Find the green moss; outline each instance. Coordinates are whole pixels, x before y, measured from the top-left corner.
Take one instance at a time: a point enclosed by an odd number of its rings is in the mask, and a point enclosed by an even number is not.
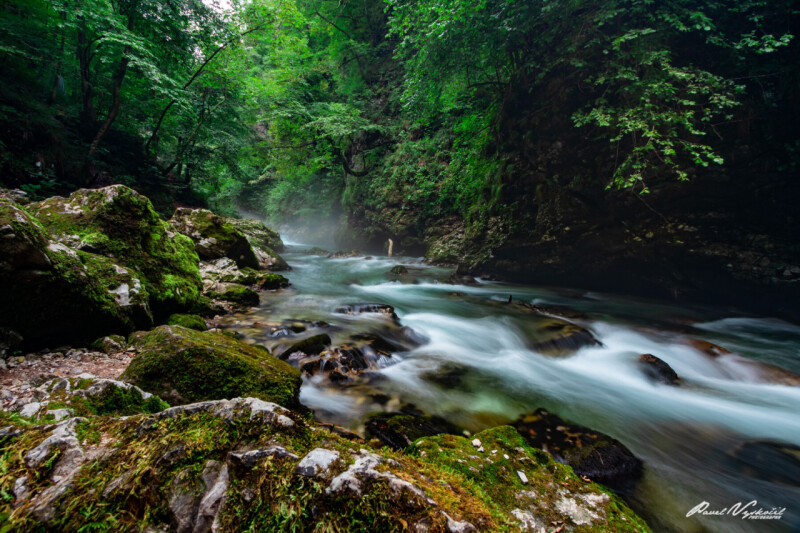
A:
[[[75,246],[89,244],[92,251],[109,258],[140,274],[143,287],[149,297],[151,306],[157,313],[186,308],[196,301],[202,286],[199,274],[198,258],[191,240],[181,235],[169,236],[165,224],[156,213],[147,198],[124,186],[118,185],[96,190],[78,190],[68,198],[52,198],[36,204],[36,215],[53,236]]]
[[[205,322],[201,317],[197,315],[177,314],[173,314],[168,318],[167,323],[169,325],[177,325],[192,329],[199,331],[206,331],[208,328]]]
[[[427,462],[445,467],[459,473],[472,482],[484,501],[490,504],[499,515],[507,515],[514,509],[526,507],[536,509],[535,514],[547,523],[562,519],[556,505],[560,499],[582,494],[603,495],[608,498],[607,505],[593,510],[599,514],[602,510],[601,520],[587,525],[577,526],[571,531],[586,532],[650,531],[646,523],[637,516],[615,495],[603,487],[579,478],[569,466],[555,462],[549,454],[529,446],[516,430],[508,425],[486,430],[474,436],[484,451],[480,451],[466,438],[450,435],[423,438],[415,443],[411,452]],[[522,471],[529,481],[524,484],[517,471]]]
[[[226,219],[204,209],[179,208],[170,220],[169,225],[172,230],[183,234],[192,240],[199,256],[205,259],[214,259],[224,257],[228,257],[234,260],[240,268],[248,267],[257,268],[259,263],[246,237]]]
[[[459,437],[427,438],[416,447],[416,456],[375,449],[358,440],[349,440],[324,428],[310,426],[301,416],[290,414],[294,425],[274,424],[251,418],[246,410],[224,419],[203,411],[164,419],[136,416],[125,419],[91,418],[77,427],[79,440],[87,445],[107,442],[108,452],[83,466],[54,505],[57,511],[47,529],[57,531],[109,530],[161,530],[173,521],[168,507],[175,490],[200,498],[206,489],[201,475],[210,461],[228,462],[229,484],[225,495],[225,504],[217,519],[221,531],[407,531],[419,524],[427,524],[430,531],[447,531],[445,513],[457,520],[467,520],[480,531],[519,531],[518,524],[508,511],[510,505],[496,503],[508,493],[522,488],[502,470],[512,464],[499,457],[493,469],[484,461],[473,460],[470,455],[480,455],[483,460],[493,446],[513,457],[513,468],[523,468],[533,476],[537,467],[542,473],[524,490],[536,490],[544,485],[554,494],[566,482],[570,491],[582,491],[580,484],[591,494],[601,494],[569,473],[569,469],[551,462],[542,451],[532,455],[511,428],[497,428],[478,435],[487,447],[484,454],[474,451],[467,440]],[[43,529],[29,514],[27,504],[14,508],[11,493],[16,479],[28,474],[33,493],[50,486],[47,465],[32,473],[24,464],[24,454],[50,434],[44,428],[31,428],[0,447],[0,513],[6,513],[7,527],[15,531],[34,531]],[[385,479],[365,480],[358,486],[363,492],[360,497],[326,491],[330,478],[350,467],[363,450],[381,456],[382,462],[374,468],[417,486],[436,503],[429,505],[415,494],[401,490],[399,494]],[[230,459],[230,451],[263,449],[276,444],[301,458],[317,446],[339,452],[341,460],[333,464],[327,480],[307,478],[294,472],[298,460],[292,458],[263,457],[250,469]],[[646,526],[620,502],[614,500],[604,504],[603,513],[618,516],[603,523],[573,527],[569,523],[570,531],[648,531]],[[50,457],[50,468],[57,464],[58,456]],[[524,498],[518,500],[515,509],[528,503]],[[474,474],[485,463],[484,473]]]
[[[225,274],[221,276],[220,281],[245,285],[255,286],[263,290],[274,290],[290,286],[289,280],[283,276],[278,274],[260,272],[250,268],[244,268],[238,272]]]
[[[127,388],[108,383],[98,393],[90,394],[78,392],[86,389],[94,383],[95,379],[83,379],[71,378],[71,391],[62,390],[51,392],[48,398],[48,409],[68,408],[73,410],[76,416],[110,415],[127,416],[143,413],[157,413],[169,407],[167,403],[154,395],[147,397],[134,387]]]
[[[296,405],[301,379],[298,370],[273,357],[263,348],[249,345],[220,333],[200,332],[177,326],[162,326],[150,332],[132,335],[131,342],[140,350],[120,378],[173,403],[185,403],[204,400],[251,396],[288,406]]]
[[[282,275],[269,273],[271,274],[262,274],[257,281],[257,286],[263,290],[274,290],[287,287],[291,284],[288,279]]]
[[[101,335],[115,332],[126,333],[135,329],[149,327],[153,322],[147,302],[148,293],[141,273],[131,267],[124,268],[121,262],[97,254],[73,250],[59,243],[52,243],[42,225],[25,210],[4,199],[0,199],[0,225],[7,236],[0,242],[0,322],[5,326],[19,332],[32,348],[52,343],[80,343],[89,342]],[[129,300],[124,302],[126,284]]]
[[[206,294],[211,298],[232,302],[244,306],[257,306],[260,302],[260,298],[257,292],[249,288],[238,285],[231,285],[226,287],[223,292],[211,291]]]

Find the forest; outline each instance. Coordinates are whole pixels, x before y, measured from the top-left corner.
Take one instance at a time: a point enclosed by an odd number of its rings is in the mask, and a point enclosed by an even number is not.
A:
[[[800,527],[800,241],[800,3],[790,0],[4,0],[0,19],[0,531],[689,531],[793,531]],[[755,501],[746,513],[713,511]]]

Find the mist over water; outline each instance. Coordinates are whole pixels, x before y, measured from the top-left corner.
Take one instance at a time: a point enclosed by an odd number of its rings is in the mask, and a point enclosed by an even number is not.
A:
[[[382,257],[335,259],[304,253],[308,246],[292,245],[284,255],[292,267],[292,289],[264,295],[260,309],[225,318],[225,325],[241,332],[251,341],[273,346],[256,324],[285,319],[322,320],[338,328],[330,334],[335,344],[355,333],[376,331],[386,318],[376,314],[344,315],[333,312],[337,306],[356,303],[382,303],[394,306],[400,321],[425,340],[420,346],[382,360],[378,376],[349,387],[336,386],[317,378],[305,378],[300,400],[315,411],[318,418],[360,430],[369,412],[397,409],[403,402],[444,417],[471,432],[510,421],[541,406],[571,421],[611,435],[629,447],[645,464],[645,474],[631,502],[656,531],[800,531],[800,495],[797,462],[775,463],[768,452],[763,459],[737,456],[737,447],[751,440],[800,445],[800,387],[781,384],[782,369],[800,372],[800,327],[772,318],[749,317],[728,311],[689,306],[675,306],[587,292],[485,282],[469,286],[448,284],[449,270],[423,264],[419,259]],[[566,307],[584,312],[588,318],[573,321],[589,329],[603,345],[587,347],[558,358],[529,349],[535,330],[532,317],[507,303],[510,294],[517,301]],[[738,517],[684,516],[695,505],[707,500],[713,510],[752,500],[765,509],[786,507],[782,520],[745,520]],[[669,364],[682,379],[679,387],[660,385],[648,379],[637,362],[640,354],[654,354]],[[688,343],[692,338],[710,341],[731,351],[713,358]],[[458,368],[460,379],[454,386],[443,386],[430,378]],[[397,282],[387,272],[400,263],[410,271]],[[392,398],[385,404],[374,401],[376,393]]]

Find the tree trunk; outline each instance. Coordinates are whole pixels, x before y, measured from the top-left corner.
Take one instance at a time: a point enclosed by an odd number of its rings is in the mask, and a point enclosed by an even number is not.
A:
[[[118,115],[121,102],[121,88],[127,69],[129,58],[130,48],[126,47],[123,51],[119,66],[114,78],[114,83],[112,93],[112,104],[105,120],[97,132],[91,144],[87,155],[85,167],[85,175],[87,186],[95,176],[91,169],[91,160],[95,153],[102,139],[113,123]]]
[[[93,89],[91,79],[90,63],[92,58],[91,53],[91,42],[88,41],[85,30],[81,29],[78,33],[78,43],[77,54],[79,62],[80,83],[82,100],[82,109],[81,118],[84,123],[93,123],[95,119],[95,112],[93,104]]]

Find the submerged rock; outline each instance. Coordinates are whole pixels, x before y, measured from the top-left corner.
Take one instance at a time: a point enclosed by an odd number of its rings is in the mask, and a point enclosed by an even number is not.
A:
[[[288,406],[296,406],[301,378],[299,371],[269,354],[267,350],[261,347],[248,345],[223,333],[194,331],[180,326],[160,326],[152,331],[137,333],[131,336],[131,345],[137,348],[138,352],[120,378],[157,395],[174,405],[203,400],[209,400],[246,395]]]
[[[602,345],[592,334],[589,330],[571,322],[552,317],[542,319],[534,324],[533,341],[530,347],[537,352],[557,356],[567,355],[587,346],[598,346]]]
[[[765,440],[750,440],[739,443],[725,452],[738,470],[751,477],[793,487],[800,487],[800,446],[788,443]]]
[[[596,482],[604,484],[618,492],[623,493],[629,492],[642,473],[642,463],[620,442],[609,436],[582,426],[572,424],[542,409],[538,409],[532,413],[519,418],[512,424],[530,445],[547,451],[559,462],[570,465],[578,475],[585,476]]]
[[[638,364],[645,374],[654,381],[667,385],[676,385],[680,382],[680,378],[672,368],[665,362],[659,358],[651,354],[642,354],[638,360]]]
[[[361,257],[362,255],[358,250],[354,249],[350,250],[342,250],[329,254],[327,258],[348,258]]]
[[[334,310],[335,313],[351,315],[370,313],[382,314],[395,320],[398,318],[392,306],[386,304],[372,303],[356,303],[336,307]]]
[[[197,253],[201,259],[210,260],[227,257],[233,260],[241,268],[246,267],[259,268],[259,262],[250,244],[245,235],[226,219],[206,209],[179,208],[175,212],[169,222],[170,229],[191,238],[194,243]]]

